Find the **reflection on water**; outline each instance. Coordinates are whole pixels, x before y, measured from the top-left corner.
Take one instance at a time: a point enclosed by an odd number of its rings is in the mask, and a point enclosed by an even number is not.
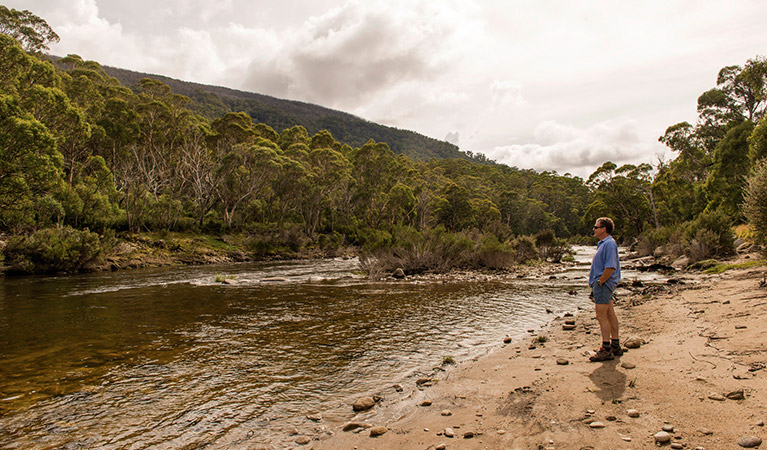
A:
[[[417,283],[372,283],[353,275],[357,261],[327,260],[123,272],[69,277],[31,277],[0,280],[0,448],[248,448],[258,444],[277,445],[291,441],[285,430],[295,427],[306,431],[317,425],[306,421],[305,414],[320,413],[326,417],[348,417],[350,398],[403,382],[439,364],[446,355],[462,360],[495,345],[505,334],[518,335],[547,321],[546,307],[561,312],[587,305],[584,266],[566,273],[557,280],[522,279],[505,282]],[[214,282],[217,274],[236,277],[236,285],[224,285]],[[580,287],[582,295],[567,295],[574,286]]]

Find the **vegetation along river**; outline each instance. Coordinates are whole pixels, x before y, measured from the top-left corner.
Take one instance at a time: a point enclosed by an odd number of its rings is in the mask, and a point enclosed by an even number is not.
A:
[[[292,440],[286,431],[296,427],[302,433],[323,425],[307,420],[307,413],[343,420],[352,416],[350,404],[358,396],[382,393],[388,398],[408,395],[417,377],[428,373],[448,355],[461,362],[498,345],[505,335],[520,337],[552,319],[546,308],[557,314],[590,306],[585,285],[589,256],[582,251],[575,258],[581,263],[550,279],[546,277],[486,281],[372,282],[356,274],[357,260],[297,261],[143,270],[73,276],[0,278],[0,449],[85,448],[116,449],[249,448],[255,445],[288,445]],[[237,278],[234,285],[224,285],[215,280],[223,274]],[[398,382],[407,388],[401,394],[390,387]],[[641,275],[627,271],[623,278],[637,278]]]

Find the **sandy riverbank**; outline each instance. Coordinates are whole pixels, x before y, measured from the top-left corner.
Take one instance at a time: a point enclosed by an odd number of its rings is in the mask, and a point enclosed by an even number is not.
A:
[[[333,434],[319,432],[309,443],[296,448],[335,449],[559,449],[643,449],[656,447],[654,436],[666,425],[674,428],[667,448],[735,449],[746,435],[767,440],[767,333],[767,288],[761,286],[766,268],[732,270],[720,275],[696,275],[693,283],[673,286],[652,297],[623,297],[618,307],[623,339],[634,336],[646,341],[640,348],[630,350],[622,358],[602,363],[588,363],[588,354],[599,345],[598,327],[592,311],[582,311],[575,316],[576,330],[562,330],[566,317],[557,318],[546,331],[503,345],[486,356],[451,369],[430,387],[404,386],[413,392],[411,404],[381,401],[371,410],[355,415],[349,407],[348,421],[388,429],[383,435],[371,438],[371,428],[341,431],[346,422],[321,424]],[[451,428],[455,437],[445,436],[445,428]],[[423,399],[431,400],[430,406],[419,406]],[[628,410],[636,410],[639,417],[630,417]],[[547,337],[542,345],[537,336]]]

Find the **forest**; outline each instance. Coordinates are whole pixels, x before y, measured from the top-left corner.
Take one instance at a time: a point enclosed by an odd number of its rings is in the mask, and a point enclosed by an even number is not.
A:
[[[635,166],[605,162],[588,179],[505,166],[480,157],[416,159],[406,148],[394,153],[387,143],[368,139],[337,140],[327,129],[311,133],[299,122],[278,131],[243,112],[223,111],[216,117],[193,110],[191,98],[175,92],[161,80],[145,78],[128,87],[107,73],[100,64],[74,55],[53,59],[44,53],[59,38],[44,20],[29,12],[0,7],[0,229],[5,266],[11,272],[86,271],[120,242],[145,233],[169,236],[176,232],[211,236],[241,245],[251,258],[337,255],[342,249],[355,248],[370,272],[402,267],[409,273],[464,267],[506,268],[535,259],[561,260],[567,253],[566,240],[586,239],[595,218],[608,215],[616,220],[616,238],[641,253],[672,258],[686,255],[692,263],[734,253],[735,231],[752,242],[764,243],[767,236],[767,60],[758,56],[742,65],[722,68],[714,87],[698,97],[698,122],[671,125],[659,139],[674,152],[674,160]]]

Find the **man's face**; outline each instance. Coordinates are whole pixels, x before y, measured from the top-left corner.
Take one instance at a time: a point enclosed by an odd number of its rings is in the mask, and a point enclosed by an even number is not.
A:
[[[605,227],[603,226],[597,221],[594,225],[593,227],[594,237],[595,237],[601,240],[605,237],[606,237],[607,233]]]

